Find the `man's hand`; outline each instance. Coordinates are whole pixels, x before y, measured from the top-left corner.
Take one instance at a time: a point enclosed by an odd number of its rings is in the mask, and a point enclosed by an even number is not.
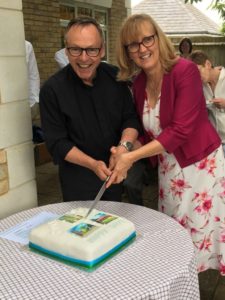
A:
[[[112,171],[108,168],[107,168],[106,164],[102,161],[98,161],[96,160],[93,164],[93,165],[92,169],[95,174],[102,180],[106,180],[107,177],[111,175]]]
[[[111,175],[112,171],[108,168],[107,167],[104,161],[96,160],[90,156],[86,154],[82,151],[78,149],[78,148],[74,146],[67,154],[65,158],[65,160],[70,162],[81,166],[89,169],[95,173],[101,180],[106,180],[107,177]]]

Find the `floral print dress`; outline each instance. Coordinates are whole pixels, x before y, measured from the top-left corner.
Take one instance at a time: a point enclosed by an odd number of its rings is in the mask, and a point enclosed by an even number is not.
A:
[[[195,247],[197,260],[198,272],[204,271],[208,269],[218,269],[222,275],[225,275],[225,169],[223,151],[221,146],[208,156],[200,161],[182,169],[179,165],[174,155],[166,152],[166,151],[158,156],[159,164],[159,201],[158,206],[160,211],[172,217],[188,230],[192,238]],[[146,131],[157,137],[161,132],[159,115],[160,97],[154,109],[149,106],[146,98],[143,111],[143,123]]]

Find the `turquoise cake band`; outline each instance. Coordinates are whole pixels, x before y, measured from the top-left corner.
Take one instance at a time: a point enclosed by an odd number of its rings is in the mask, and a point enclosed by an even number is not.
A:
[[[73,263],[75,263],[88,268],[91,268],[98,264],[105,259],[124,246],[130,241],[136,237],[136,232],[133,232],[132,234],[128,236],[128,237],[113,248],[103,255],[94,260],[90,261],[86,261],[78,259],[72,258],[73,257],[63,255],[53,251],[51,251],[35,244],[31,242],[29,242],[29,247],[35,249],[39,251],[63,260],[69,261]]]

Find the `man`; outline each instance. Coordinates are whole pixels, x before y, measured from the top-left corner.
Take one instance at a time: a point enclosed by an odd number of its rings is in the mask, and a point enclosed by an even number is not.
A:
[[[127,178],[124,180],[123,185],[125,191],[128,197],[130,203],[138,205],[143,205],[142,190],[143,192],[144,182],[144,178],[146,177],[147,165],[149,165],[149,163],[145,163],[145,162],[141,160],[137,162],[136,162],[129,171],[128,174]],[[65,48],[58,50],[55,54],[54,58],[58,65],[59,69],[60,69],[66,66],[69,62],[68,57],[65,52]]]
[[[201,77],[203,84],[203,89],[208,111],[209,118],[212,123],[217,130],[222,141],[223,148],[225,156],[225,67],[214,67],[210,59],[204,52],[200,50],[195,50],[189,57],[189,59],[196,63],[200,72]]]
[[[101,28],[95,19],[83,17],[69,21],[65,34],[66,53],[70,63],[54,75],[45,83],[40,92],[40,98],[41,118],[47,146],[55,162],[59,167],[59,174],[64,201],[81,200],[93,200],[104,180],[109,176],[114,165],[114,158],[110,154],[110,148],[116,145],[116,155],[131,150],[133,142],[137,139],[139,125],[136,115],[131,95],[126,84],[116,80],[117,72],[116,68],[101,61],[105,54],[103,35]],[[102,199],[121,201],[122,185],[115,185],[105,191]]]

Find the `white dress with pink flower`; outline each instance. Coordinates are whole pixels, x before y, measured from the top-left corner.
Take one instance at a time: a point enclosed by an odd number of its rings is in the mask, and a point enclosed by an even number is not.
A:
[[[179,165],[174,155],[166,152],[159,155],[159,202],[158,204],[159,210],[174,218],[188,230],[192,238],[196,251],[198,270],[200,272],[209,269],[219,269],[221,274],[225,276],[225,166],[222,145],[207,157],[196,163],[182,169]],[[158,136],[161,130],[160,125],[159,116],[160,98],[154,109],[149,107],[147,99],[145,102],[143,113],[143,123],[146,130],[152,133],[154,137]]]

